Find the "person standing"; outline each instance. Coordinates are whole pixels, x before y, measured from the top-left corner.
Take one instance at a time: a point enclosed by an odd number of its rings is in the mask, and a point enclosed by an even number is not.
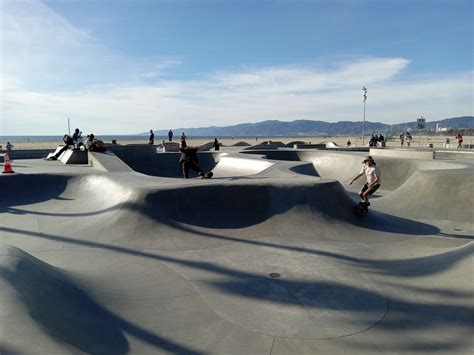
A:
[[[216,137],[213,144],[213,146],[215,150],[215,151],[219,151],[220,149],[220,145]]]
[[[153,145],[154,143],[154,133],[152,129],[150,129],[149,142],[148,144]]]
[[[403,148],[404,144],[404,134],[402,131],[399,136],[400,140],[401,148]]]
[[[181,137],[181,148],[186,148],[187,144],[186,143],[186,138],[187,138],[184,132],[182,132]]]
[[[463,137],[461,133],[459,132],[458,132],[455,137],[458,142],[457,150],[458,149],[462,149]]]
[[[408,148],[410,148],[410,144],[412,140],[412,137],[410,133],[408,132],[406,132],[405,139],[406,144]]]
[[[12,151],[13,145],[8,141],[5,147],[6,147],[7,153],[10,153]]]
[[[170,129],[168,133],[169,142],[172,142],[173,137],[173,133],[171,129]]]
[[[368,196],[373,194],[380,187],[381,181],[381,170],[377,167],[375,162],[371,156],[367,156],[362,163],[365,164],[359,174],[354,177],[349,183],[351,186],[353,182],[365,174],[367,181],[358,194],[364,201],[369,206],[369,200]]]

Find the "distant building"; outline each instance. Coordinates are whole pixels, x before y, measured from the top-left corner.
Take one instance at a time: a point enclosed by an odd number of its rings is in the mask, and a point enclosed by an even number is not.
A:
[[[451,128],[447,127],[440,127],[439,124],[436,124],[436,133],[442,132],[446,132]]]

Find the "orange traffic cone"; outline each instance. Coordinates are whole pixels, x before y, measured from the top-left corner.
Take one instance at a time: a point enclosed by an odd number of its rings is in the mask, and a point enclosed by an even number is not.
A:
[[[14,171],[12,169],[12,164],[8,154],[6,152],[4,155],[4,169],[3,173],[14,173]]]

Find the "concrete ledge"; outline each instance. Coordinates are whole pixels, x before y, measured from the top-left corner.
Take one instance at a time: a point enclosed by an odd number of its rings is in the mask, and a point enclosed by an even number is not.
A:
[[[368,151],[371,156],[384,157],[394,157],[398,158],[417,159],[434,159],[435,153],[431,150],[422,150],[400,149],[380,149],[372,148]]]
[[[9,152],[9,155],[12,160],[29,159],[40,159],[45,157],[52,151],[49,149],[36,149],[32,150],[13,150]],[[3,154],[4,153],[0,154],[0,162],[4,162]]]
[[[435,158],[458,158],[462,159],[467,158],[474,158],[474,151],[454,150],[436,150],[435,153]]]
[[[59,160],[64,164],[88,164],[88,156],[87,151],[76,150],[72,150],[68,149],[60,156]]]

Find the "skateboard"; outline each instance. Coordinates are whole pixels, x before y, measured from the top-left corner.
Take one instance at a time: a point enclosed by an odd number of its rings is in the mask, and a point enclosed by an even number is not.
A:
[[[368,206],[370,206],[370,202],[368,203],[363,202],[359,202],[357,206],[354,208],[355,212],[361,215],[364,215],[368,213]]]
[[[202,180],[203,179],[211,179],[213,176],[213,172],[208,172],[201,175]]]

